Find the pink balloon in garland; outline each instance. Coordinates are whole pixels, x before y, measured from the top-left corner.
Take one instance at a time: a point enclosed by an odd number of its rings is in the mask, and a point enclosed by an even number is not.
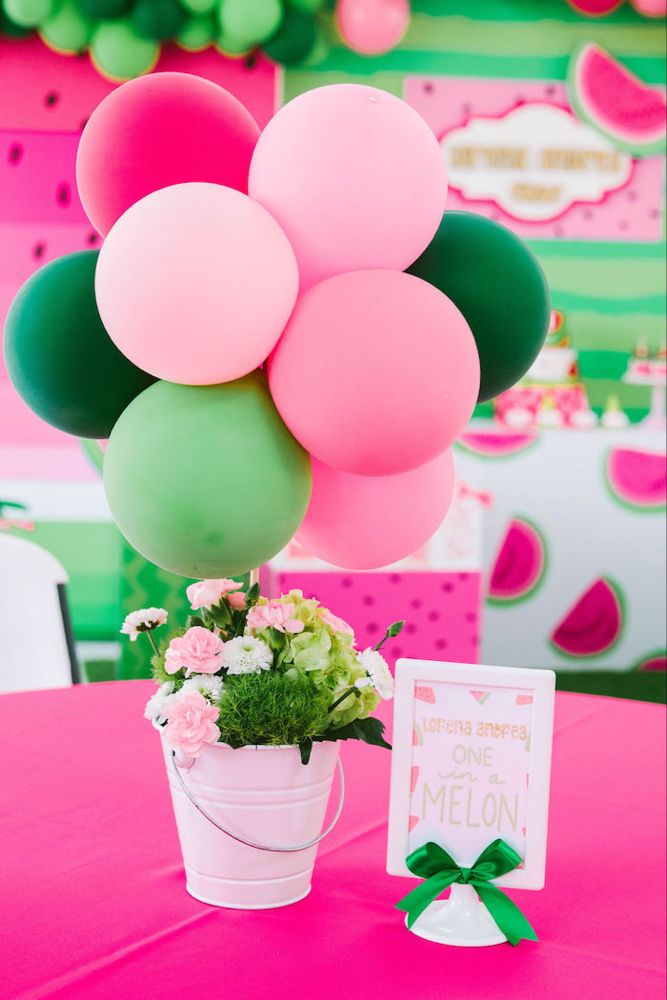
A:
[[[309,507],[295,538],[306,550],[334,565],[350,570],[366,570],[388,565],[414,553],[436,532],[447,514],[454,493],[455,473],[452,452],[448,450],[429,463],[405,473],[389,476],[360,476],[334,470],[315,460],[312,464],[313,490]]]
[[[336,24],[342,38],[350,48],[361,54],[376,55],[387,52],[397,46],[407,31],[410,19],[410,7],[409,0],[338,0],[335,15]]]

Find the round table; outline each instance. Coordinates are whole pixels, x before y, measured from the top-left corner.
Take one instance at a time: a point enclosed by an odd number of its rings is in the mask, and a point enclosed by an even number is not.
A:
[[[320,849],[311,896],[283,910],[245,912],[215,909],[187,895],[159,741],[141,711],[153,684],[147,682],[115,683],[0,697],[1,780],[0,785],[0,953],[3,957],[0,994],[4,998],[109,998],[202,1000],[230,996],[243,1000],[359,1000],[374,997],[405,1000],[555,998],[651,999],[664,996],[665,925],[665,712],[662,706],[570,694],[557,695],[547,881],[543,892],[511,892],[536,929],[541,942],[481,949],[445,948],[410,935],[393,905],[414,883],[385,873],[386,828],[390,754],[352,742],[342,746],[349,791],[342,820]]]

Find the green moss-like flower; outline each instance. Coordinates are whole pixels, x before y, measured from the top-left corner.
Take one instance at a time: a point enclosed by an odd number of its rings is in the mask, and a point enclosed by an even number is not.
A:
[[[314,738],[326,729],[330,699],[328,690],[316,691],[305,675],[269,671],[258,674],[245,674],[228,677],[219,702],[219,716],[216,722],[221,732],[221,741],[235,747],[247,745],[298,745]]]

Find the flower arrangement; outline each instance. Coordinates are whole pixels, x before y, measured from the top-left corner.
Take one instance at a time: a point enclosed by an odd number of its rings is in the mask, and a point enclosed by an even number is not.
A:
[[[244,594],[241,583],[227,579],[198,581],[186,589],[193,614],[159,644],[152,633],[167,623],[167,612],[159,608],[142,609],[128,615],[120,631],[134,640],[144,632],[153,647],[152,672],[159,688],[146,704],[145,717],[162,730],[169,745],[195,758],[204,745],[220,742],[234,748],[251,745],[297,745],[304,765],[309,761],[314,742],[359,739],[373,745],[390,748],[383,736],[384,725],[371,715],[381,700],[393,697],[393,678],[380,650],[386,640],[401,633],[404,622],[393,623],[375,648],[357,651],[352,627],[298,589],[271,601],[261,596],[257,583]]]

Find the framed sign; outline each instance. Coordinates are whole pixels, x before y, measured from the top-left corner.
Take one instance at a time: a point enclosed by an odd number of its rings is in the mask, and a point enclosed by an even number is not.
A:
[[[519,866],[496,880],[498,885],[537,890],[544,886],[555,682],[555,674],[548,670],[521,669],[402,659],[397,662],[387,864],[389,874],[411,876],[405,858],[430,841],[442,846],[461,866],[471,866],[489,844],[501,837],[523,860]]]

